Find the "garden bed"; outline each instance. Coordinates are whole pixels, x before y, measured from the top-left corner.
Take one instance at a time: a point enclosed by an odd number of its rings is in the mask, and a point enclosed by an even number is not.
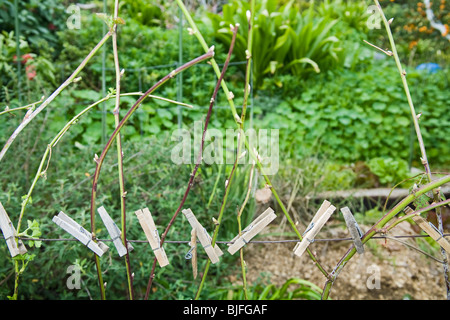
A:
[[[370,250],[367,246],[363,255],[355,255],[342,271],[332,289],[330,297],[336,300],[397,300],[406,299],[429,300],[442,300],[446,298],[442,265],[424,255],[397,242],[390,240],[375,239],[371,241]],[[256,244],[248,246],[245,252],[245,260],[247,267],[247,278],[249,285],[267,278],[276,286],[280,286],[291,278],[299,278],[310,281],[322,288],[326,280],[306,254],[300,258],[294,255],[292,250],[294,245],[290,243],[282,243],[278,244]],[[310,248],[329,273],[352,244],[348,241],[340,241],[338,242],[318,242],[311,244]],[[317,238],[344,238],[349,236],[347,231],[340,226],[336,224],[325,232],[321,232]],[[368,289],[367,284],[368,279],[372,274],[368,268],[374,265],[379,268],[380,280],[380,289]],[[389,235],[412,235],[417,233],[408,223],[402,223]],[[279,232],[283,228],[279,226],[273,226],[271,232]],[[239,273],[231,279],[240,282],[241,277]],[[367,230],[369,226],[361,226],[363,230]],[[408,243],[414,244],[414,240],[408,239]],[[280,240],[276,237],[269,237],[275,240]]]

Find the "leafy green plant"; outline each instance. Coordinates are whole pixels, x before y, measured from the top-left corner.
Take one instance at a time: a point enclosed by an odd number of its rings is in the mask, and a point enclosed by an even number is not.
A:
[[[328,70],[342,63],[339,54],[338,39],[331,30],[338,21],[318,15],[313,4],[302,13],[292,0],[279,7],[276,0],[267,0],[256,3],[255,22],[253,28],[254,37],[252,54],[254,85],[256,89],[261,87],[265,76],[269,76],[278,73],[288,73],[304,77],[311,73],[316,73]],[[246,49],[248,24],[246,12],[250,8],[248,2],[240,0],[234,0],[223,7],[223,15],[210,14],[202,21],[214,38],[226,44],[230,43],[231,36],[228,26],[236,22],[241,25],[236,43],[236,56],[241,61],[246,60]]]
[[[378,157],[372,159],[367,162],[369,169],[378,177],[381,184],[391,186],[409,177],[408,172],[409,174],[408,164],[405,160],[389,158],[385,157]]]
[[[334,73],[322,74],[303,85],[300,80],[291,76],[286,77],[284,83],[296,83],[300,87],[296,89],[287,85],[283,88],[260,91],[255,99],[255,126],[259,128],[271,128],[280,129],[280,151],[287,157],[301,157],[313,153],[319,153],[331,160],[346,163],[369,160],[381,156],[409,161],[411,152],[418,150],[417,142],[410,140],[411,128],[408,108],[403,97],[401,88],[386,80],[395,77],[395,71],[389,62],[377,61],[357,70],[344,70]],[[444,133],[448,131],[447,102],[450,98],[447,80],[448,74],[447,70],[432,74],[411,70],[407,70],[409,79],[416,89],[413,94],[418,102],[418,110],[421,114],[420,121],[429,156],[436,165],[446,167],[450,159],[439,151],[450,143],[450,135]],[[413,158],[411,165],[420,166],[420,162]]]
[[[18,1],[20,32],[23,37],[28,41],[33,51],[40,54],[44,53],[48,55],[47,58],[51,56],[55,57],[58,53],[60,43],[56,32],[65,28],[65,22],[68,16],[65,12],[66,8],[62,2],[57,0],[24,0]],[[0,3],[0,24],[3,30],[9,32],[15,30],[15,11],[14,0],[7,0]]]
[[[289,279],[279,287],[273,284],[268,284],[256,283],[248,288],[250,300],[321,300],[321,288],[310,282],[309,281],[297,278]],[[244,298],[242,288],[238,287],[239,288],[224,289],[218,290],[213,295],[214,298],[226,300],[243,300]]]
[[[164,20],[163,12],[159,6],[155,4],[149,3],[143,0],[125,0],[120,3],[120,12],[123,12],[131,17],[142,25],[147,26],[161,26]]]

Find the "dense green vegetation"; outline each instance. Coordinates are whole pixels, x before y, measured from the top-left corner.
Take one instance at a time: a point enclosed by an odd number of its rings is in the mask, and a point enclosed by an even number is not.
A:
[[[257,1],[252,78],[251,122],[254,128],[280,129],[280,170],[274,180],[290,194],[300,167],[305,182],[303,188],[314,192],[360,187],[392,186],[411,175],[409,167],[421,167],[418,148],[405,95],[393,60],[365,44],[363,39],[387,48],[384,30],[368,30],[366,23],[370,16],[366,9],[372,2],[363,0],[285,1]],[[182,197],[193,165],[177,166],[167,157],[174,145],[170,135],[180,125],[191,130],[194,121],[204,119],[216,78],[208,64],[202,64],[187,71],[159,90],[156,95],[193,104],[194,110],[183,109],[161,100],[147,99],[123,131],[129,239],[143,239],[142,231],[132,212],[148,205],[160,226],[166,226]],[[0,108],[12,108],[38,101],[42,95],[49,96],[70,74],[97,43],[105,32],[104,22],[94,14],[103,11],[102,1],[93,1],[95,9],[82,9],[81,29],[68,30],[66,8],[77,1],[20,1],[20,58],[17,57],[13,0],[0,1]],[[449,68],[448,42],[438,31],[424,32],[418,30],[428,22],[409,1],[383,1],[387,16],[395,16],[393,28],[403,61],[407,66],[408,79],[417,111],[421,113],[420,123],[432,170],[448,171],[450,164]],[[89,224],[89,203],[95,154],[99,154],[114,127],[111,100],[82,117],[68,132],[53,150],[45,178],[39,180],[25,215],[35,230],[48,238],[59,238],[61,234],[51,222],[51,217],[61,210],[74,216],[81,225]],[[180,49],[183,63],[204,52],[185,24],[182,30],[182,43],[180,48],[178,21],[180,14],[174,1],[128,1],[121,1],[120,15],[126,23],[119,30],[120,66],[126,69],[121,92],[145,91],[178,64]],[[12,219],[16,219],[47,145],[65,124],[88,105],[102,98],[114,84],[113,56],[109,41],[105,48],[105,84],[102,83],[102,55],[95,57],[81,75],[82,81],[69,87],[24,130],[2,161],[0,172],[0,202],[7,208]],[[77,243],[37,243],[26,259],[30,260],[20,282],[19,299],[65,299],[97,297],[97,282],[93,254]],[[211,6],[191,8],[208,43],[215,45],[217,62],[224,63],[231,36],[228,24],[239,21],[240,27],[236,48],[226,78],[238,107],[242,104],[246,53],[248,1],[232,0],[223,5],[221,1],[207,1]],[[153,297],[157,299],[191,299],[199,283],[193,279],[189,261],[184,258],[189,246],[167,244],[166,250],[172,265],[157,271]],[[232,166],[202,165],[187,203],[213,227],[211,217],[217,214],[223,197],[225,181]],[[203,295],[218,298],[242,298],[238,285],[231,287],[227,277],[240,269],[235,257],[225,255],[209,276]],[[229,199],[219,239],[231,239],[238,231],[234,209],[244,201],[250,166],[240,166]],[[255,284],[250,289],[254,298],[320,298],[316,286],[294,278],[280,288]],[[119,217],[120,208],[115,156],[110,152],[100,182],[98,201]],[[136,243],[131,257],[137,299],[144,296],[153,258],[146,243]],[[106,273],[109,299],[122,299],[127,291],[123,260],[118,259],[112,247]],[[221,92],[209,126],[221,130],[236,128],[224,96]],[[25,111],[0,115],[0,143],[1,147],[24,117]],[[0,298],[10,295],[14,284],[14,273],[10,259],[0,259]],[[81,266],[85,287],[92,290],[68,290],[65,284],[69,263]],[[180,218],[168,236],[172,240],[184,240],[190,229],[187,220]],[[261,208],[253,198],[245,209],[243,224],[247,225]],[[442,69],[435,73],[415,69],[424,62],[437,62]],[[121,116],[136,102],[136,97],[121,98]],[[448,23],[449,7],[435,7],[444,23]],[[9,257],[7,246],[0,240],[0,256]],[[107,238],[106,229],[97,231],[99,238]],[[371,177],[361,180],[361,168]],[[22,71],[20,86],[17,75],[19,63]],[[254,188],[263,188],[265,183],[260,179]],[[204,259],[199,260],[199,271],[203,268]],[[108,1],[108,11],[112,10],[112,1]]]

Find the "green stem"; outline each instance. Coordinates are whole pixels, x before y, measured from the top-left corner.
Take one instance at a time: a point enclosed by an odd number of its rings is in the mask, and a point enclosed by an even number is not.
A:
[[[0,116],[4,114],[14,112],[20,110],[34,108],[36,104],[41,103],[43,101],[44,97],[42,97],[39,101],[32,103],[28,105],[11,109],[8,108],[1,112],[0,111]]]
[[[400,74],[410,110],[419,145],[421,153],[421,161],[424,167],[429,183],[433,180],[430,166],[428,161],[425,147],[418,120],[406,78],[406,70],[402,66],[391,29],[390,24],[385,15],[378,0],[374,0],[374,1],[380,12],[391,46],[392,51],[398,70]],[[443,257],[443,262],[445,283],[447,294],[447,299],[450,300],[450,268],[449,270],[447,255],[444,249],[441,246],[441,253]],[[438,223],[438,227],[441,233],[443,233],[443,228],[442,215],[439,208],[436,212]],[[439,201],[439,193],[434,190],[432,192],[435,203]]]
[[[122,226],[121,238],[124,245],[127,250],[125,257],[125,264],[127,272],[128,291],[130,300],[134,299],[131,267],[130,263],[128,247],[126,237],[126,205],[125,200],[126,196],[123,165],[123,151],[120,132],[116,139],[118,167],[119,188],[120,192],[121,218]],[[115,122],[116,129],[120,122],[120,113],[119,115],[120,107],[121,75],[119,60],[117,40],[117,25],[115,25],[112,37],[114,62],[116,77],[116,92],[115,107],[113,111]],[[114,8],[114,21],[117,21],[118,17],[119,1],[116,0]]]
[[[252,187],[253,174],[255,166],[255,164],[253,164],[250,170],[249,180],[247,192],[246,196],[237,216],[239,235],[240,237],[242,234],[242,228],[241,217],[245,207],[249,199]],[[246,276],[246,271],[244,257],[243,252],[244,254],[244,250],[242,247],[240,250],[240,255],[241,267],[243,282],[243,287],[245,299],[248,300],[248,292]]]
[[[433,203],[433,204],[415,211],[408,214],[398,219],[391,224],[382,231],[384,233],[388,232],[400,223],[409,219],[413,217],[413,216],[417,216],[423,213],[442,206],[450,204],[450,199],[436,203]]]
[[[413,193],[406,197],[385,215],[368,231],[363,236],[361,240],[364,244],[370,239],[377,233],[381,231],[384,226],[402,210],[410,203],[422,195],[445,184],[450,182],[450,174],[439,179],[427,184],[423,186]],[[356,250],[353,245],[341,259],[336,266],[329,276],[324,288],[322,295],[322,299],[326,300],[329,296],[332,286],[337,278],[340,272],[344,267],[347,262],[351,259],[356,252]]]
[[[248,142],[244,135],[240,134],[244,138],[240,141],[244,143],[254,161],[255,161],[262,175],[271,188],[276,200],[290,224],[298,236],[301,241],[302,239],[300,232],[296,229],[295,224],[290,217],[285,207],[276,192],[268,177],[265,173],[257,156],[249,147]],[[176,0],[191,27],[194,34],[204,49],[207,51],[208,47],[196,24],[181,0]],[[228,101],[233,117],[239,128],[243,122],[237,113],[233,99],[228,98]],[[196,296],[198,298],[204,284],[204,280],[209,269],[210,260],[208,260],[205,267],[205,271]],[[324,275],[328,274],[320,264],[309,249],[306,250],[315,264]],[[230,98],[230,92],[226,84],[225,80],[222,80],[221,85],[225,95]],[[220,69],[215,61],[212,59],[211,64],[218,78],[220,75]],[[228,194],[226,190],[223,201],[223,207],[227,200]],[[221,208],[221,212],[219,212],[219,227],[220,225],[220,220],[223,214],[223,208]],[[213,239],[214,244],[217,236],[217,232],[215,232],[215,236]],[[227,183],[231,184],[231,178]],[[247,71],[250,67],[247,64]],[[254,10],[251,13],[253,17]],[[244,89],[247,90],[248,86]],[[218,229],[217,226],[215,231]],[[250,53],[249,57],[251,57]]]
[[[65,133],[69,130],[71,126],[77,122],[79,118],[91,109],[101,103],[110,99],[114,97],[114,95],[108,95],[108,96],[92,104],[86,108],[69,121],[60,131],[48,145],[43,155],[39,166],[35,176],[27,194],[21,205],[21,212],[20,212],[18,224],[16,229],[19,234],[22,222],[26,207],[31,197],[31,195],[40,177],[44,176],[48,167],[50,159],[47,162],[47,166],[44,171],[44,166],[46,162],[48,156],[51,156],[51,151],[53,147],[57,144]],[[16,271],[15,284],[15,293],[18,289],[18,283],[20,275]],[[129,93],[128,94],[124,94],[121,96],[140,95],[143,93]],[[15,261],[15,269],[18,270],[18,261]]]
[[[145,98],[146,98],[157,89],[181,72],[196,64],[212,58],[215,53],[211,50],[205,54],[179,67],[171,72],[160,80],[142,95],[130,109],[117,126],[106,144],[100,156],[96,161],[97,164],[93,178],[90,207],[91,225],[91,231],[93,239],[95,239],[95,202],[97,194],[97,189],[98,181],[102,166],[107,153],[111,147],[113,142],[119,133],[131,116],[141,104]],[[99,260],[96,255],[96,261],[97,271],[101,293],[103,298],[104,294],[104,290],[101,276]]]
[[[211,204],[213,199],[219,182],[221,177],[222,169],[224,166],[224,164],[220,162],[218,171],[219,171],[214,184],[213,189],[211,194],[207,205],[207,209],[209,208]]]
[[[20,232],[21,222],[23,219],[24,213],[32,193],[39,179],[45,174],[49,164],[50,159],[47,161],[47,157],[52,154],[51,153],[52,148],[59,142],[64,135],[70,128],[74,124],[79,120],[79,118],[93,108],[106,101],[110,99],[115,98],[115,95],[109,95],[90,105],[71,119],[59,132],[47,146],[46,150],[43,155],[39,166],[33,181],[28,191],[27,195],[23,201],[21,206],[21,210],[17,227],[16,229],[18,233]],[[142,95],[142,93],[126,93],[121,96],[129,96]],[[45,170],[44,169],[46,162],[47,166]]]
[[[252,33],[252,25],[254,17],[254,0],[251,0],[251,16],[248,22],[249,28],[248,32],[249,34],[247,61],[247,67],[245,79],[244,96],[244,100],[240,118],[238,117],[235,109],[233,100],[228,91],[224,91],[232,108],[233,115],[235,116],[235,120],[240,119],[238,122],[239,131],[237,152],[235,156],[235,159],[232,170],[228,178],[224,196],[222,202],[217,221],[218,221],[212,237],[212,245],[214,246],[217,238],[224,212],[229,192],[234,176],[239,158],[241,154],[243,140],[245,140],[244,130],[245,114],[246,114],[247,102],[250,90],[249,89],[250,69],[251,63]],[[196,294],[195,299],[199,299],[202,290],[207,276],[211,261],[207,260],[200,284]],[[187,19],[195,25],[194,29],[195,34],[198,34],[203,41],[205,47],[206,43],[200,33],[192,18]],[[222,88],[227,87],[224,81],[222,81]],[[236,24],[234,34],[236,33],[238,26]],[[190,16],[186,10],[182,10],[186,13]]]
[[[194,35],[196,36],[200,44],[206,53],[209,49],[209,48],[206,42],[200,32],[196,24],[192,18],[189,12],[185,6],[182,0],[176,0],[178,4],[189,24],[193,30]],[[210,61],[213,68],[215,72],[217,77],[219,78],[221,71],[219,66],[213,57]],[[239,117],[237,113],[236,108],[232,99],[228,99],[233,116],[235,120]],[[221,80],[221,86],[223,90],[226,97],[230,97],[230,92],[226,84],[225,80]]]

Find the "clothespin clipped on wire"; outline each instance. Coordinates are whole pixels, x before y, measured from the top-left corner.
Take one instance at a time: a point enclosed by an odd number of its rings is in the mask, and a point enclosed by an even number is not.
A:
[[[182,211],[185,216],[193,229],[195,229],[199,242],[200,242],[212,263],[214,264],[218,262],[220,257],[223,253],[217,244],[213,247],[211,242],[212,240],[204,227],[200,224],[195,216],[191,210],[192,209],[184,209]]]
[[[325,200],[313,218],[310,224],[304,233],[302,241],[297,243],[293,250],[295,255],[301,257],[305,250],[306,250],[310,243],[314,242],[314,238],[324,225],[329,219],[336,208],[332,205],[329,201]]]
[[[356,250],[358,254],[363,254],[364,252],[364,247],[361,238],[363,234],[355,219],[353,215],[348,207],[345,207],[340,209],[346,222],[347,227],[353,240]]]
[[[127,249],[123,244],[121,237],[121,232],[117,225],[116,225],[103,206],[102,206],[97,209],[100,216],[118,252],[120,257],[124,256],[127,252]],[[128,251],[132,251],[134,249],[132,245],[129,243],[127,243]]]
[[[1,229],[12,258],[20,254],[25,254],[27,251],[25,246],[20,239],[16,241],[17,233],[12,223],[3,206],[0,201],[0,229]]]
[[[168,265],[169,261],[163,247],[161,247],[161,242],[158,231],[155,224],[151,214],[148,208],[143,208],[145,209],[134,211],[138,219],[150,245],[160,266],[160,267],[164,267]]]
[[[227,251],[232,255],[244,246],[254,237],[266,227],[270,223],[277,217],[272,208],[269,207],[249,225],[243,230],[241,236],[237,235],[235,238],[230,241],[231,243]]]
[[[110,248],[102,242],[98,242],[93,241],[91,233],[81,226],[78,223],[61,211],[59,214],[53,217],[52,221],[64,230],[70,234],[82,243],[100,257]]]
[[[197,277],[198,272],[197,257],[197,233],[195,228],[193,228],[191,232],[191,239],[189,243],[190,247],[191,247],[189,251],[186,254],[184,259],[191,260],[191,261],[193,272],[193,278],[196,279]]]
[[[446,251],[450,254],[450,243],[444,238],[442,233],[437,229],[435,225],[422,218],[420,215],[414,215],[412,218],[421,229],[425,232],[441,246]],[[404,212],[408,214],[413,212],[413,210],[409,207],[404,208]]]

